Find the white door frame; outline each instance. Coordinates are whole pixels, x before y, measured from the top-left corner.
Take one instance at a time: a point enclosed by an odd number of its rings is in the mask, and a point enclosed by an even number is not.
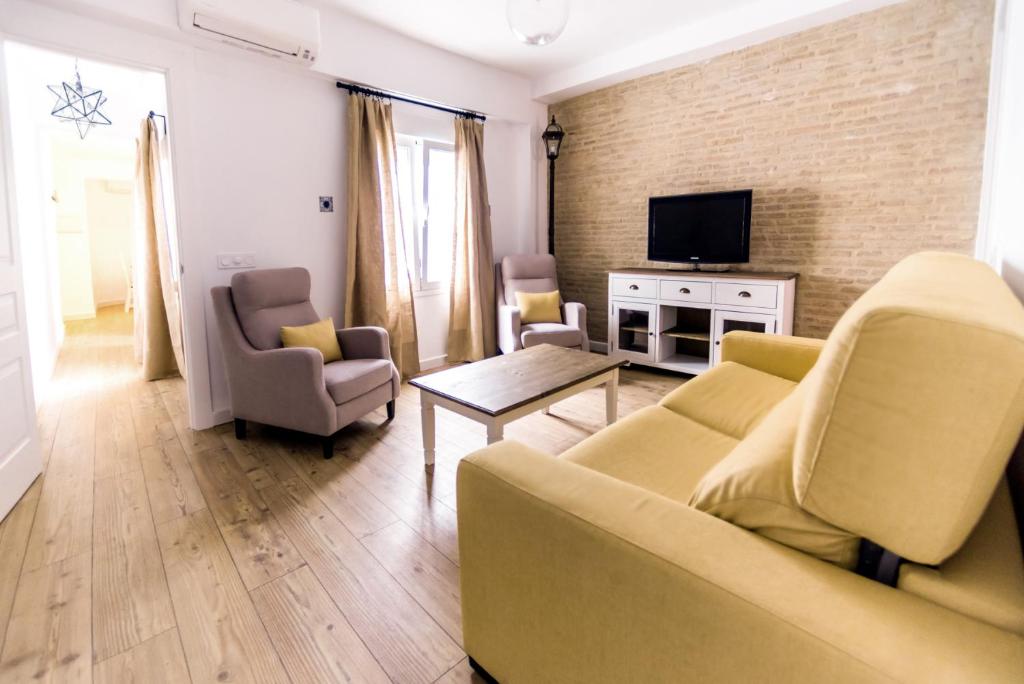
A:
[[[6,516],[43,470],[42,455],[37,426],[25,308],[24,283],[20,259],[20,249],[10,147],[9,103],[5,78],[0,78],[0,117],[4,124],[0,129],[0,520]],[[0,50],[0,73],[6,73],[5,55]]]

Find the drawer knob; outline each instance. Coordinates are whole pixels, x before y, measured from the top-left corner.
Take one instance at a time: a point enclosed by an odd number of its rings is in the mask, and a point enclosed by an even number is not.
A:
[[[679,289],[679,292],[685,294],[690,294],[691,290],[687,287],[683,287]]]
[[[741,297],[746,298],[750,298],[752,294],[748,291],[743,290],[738,293],[738,296]]]
[[[638,285],[634,284],[630,284],[628,287],[629,290],[634,291],[635,291],[639,289]]]

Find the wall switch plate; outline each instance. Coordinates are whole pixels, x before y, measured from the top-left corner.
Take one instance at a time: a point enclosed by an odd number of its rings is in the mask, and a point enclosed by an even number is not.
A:
[[[217,255],[217,265],[218,269],[242,269],[255,267],[255,255],[252,253],[222,253]]]
[[[319,196],[319,207],[321,212],[333,212],[334,208],[332,196]]]

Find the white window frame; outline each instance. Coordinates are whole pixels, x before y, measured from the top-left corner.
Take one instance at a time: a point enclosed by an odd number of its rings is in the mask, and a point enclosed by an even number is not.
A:
[[[407,221],[412,228],[412,254],[414,266],[412,273],[413,287],[418,292],[428,292],[439,291],[447,284],[441,280],[427,281],[427,247],[429,243],[428,236],[430,228],[428,199],[429,195],[429,175],[428,171],[430,150],[435,149],[454,152],[454,144],[445,142],[401,134],[397,136],[398,147],[410,147],[412,152],[411,165],[412,178],[411,183],[413,191],[412,205],[414,215]],[[403,215],[403,223],[407,219]],[[406,232],[407,239],[411,236]]]

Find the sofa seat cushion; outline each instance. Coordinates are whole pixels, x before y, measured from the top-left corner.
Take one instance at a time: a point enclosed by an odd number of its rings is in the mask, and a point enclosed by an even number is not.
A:
[[[1024,562],[1009,488],[1005,480],[1000,483],[984,515],[962,548],[938,568],[910,563],[901,564],[898,585],[899,589],[1006,630],[1024,634]]]
[[[785,545],[848,569],[856,564],[860,541],[857,536],[836,527],[804,510],[797,501],[793,481],[793,451],[807,387],[805,382],[779,403],[738,446],[705,474],[694,490],[689,502],[693,507]]]
[[[341,405],[391,381],[392,373],[392,364],[390,360],[384,359],[352,359],[325,364],[323,373],[326,387],[336,405]]]
[[[733,362],[723,362],[714,368],[686,382],[661,400],[660,405],[715,430],[726,434],[736,439],[743,439],[768,413],[777,404],[793,391],[797,383]]]
[[[737,440],[663,407],[651,406],[640,410],[591,436],[563,453],[562,458],[681,502],[686,503],[695,485],[706,472],[736,446]]]
[[[560,323],[534,323],[522,325],[521,330],[521,338],[524,347],[530,347],[542,344],[551,344],[564,347],[576,347],[582,345],[582,333],[579,329]]]

